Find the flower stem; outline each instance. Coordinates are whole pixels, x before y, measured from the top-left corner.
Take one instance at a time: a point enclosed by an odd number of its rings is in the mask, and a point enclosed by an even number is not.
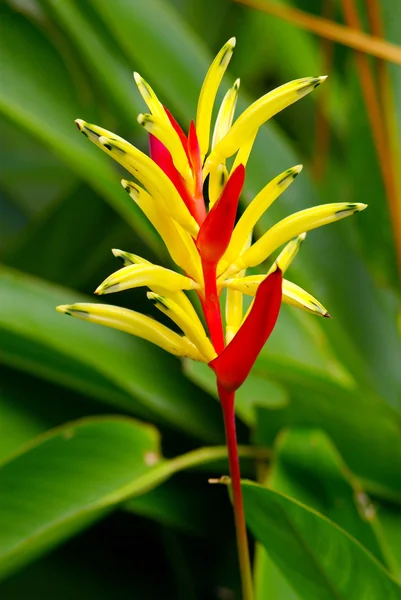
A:
[[[253,600],[253,591],[252,576],[244,511],[240,478],[240,469],[237,444],[234,406],[235,392],[229,392],[218,384],[218,391],[222,407],[223,413],[228,453],[232,492],[234,515],[236,531],[237,545],[240,570],[242,591],[242,596],[243,600]]]

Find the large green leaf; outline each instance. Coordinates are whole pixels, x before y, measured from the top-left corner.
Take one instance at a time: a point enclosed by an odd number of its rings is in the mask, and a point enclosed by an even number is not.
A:
[[[69,74],[55,49],[44,36],[25,19],[1,5],[1,17],[0,53],[2,60],[2,83],[0,97],[0,111],[9,118],[47,145],[72,168],[72,170],[96,190],[134,227],[137,234],[148,242],[155,250],[163,252],[160,240],[144,217],[142,213],[124,192],[119,184],[117,172],[105,156],[78,134],[73,121],[80,116],[82,109]]]
[[[390,569],[392,565],[387,562],[388,550],[382,542],[380,534],[381,526],[373,503],[367,496],[359,482],[347,468],[337,450],[327,436],[319,430],[297,429],[289,429],[280,433],[276,442],[273,462],[268,479],[268,486],[293,498],[324,515],[351,534],[383,564]]]
[[[160,453],[158,432],[152,427],[127,417],[91,417],[66,424],[38,437],[5,461],[0,469],[0,481],[2,492],[0,502],[0,523],[2,534],[0,545],[0,575],[4,576],[26,564],[55,545],[70,537],[127,499],[148,492],[177,472],[189,468],[225,459],[227,452],[225,447],[202,448],[169,460],[163,459]],[[155,515],[155,506],[151,498],[146,504],[146,497],[137,505],[132,505],[131,509]],[[177,513],[166,508],[162,511],[166,520],[177,519]],[[257,455],[250,449],[245,448],[239,452],[249,456]]]
[[[264,545],[270,556],[286,576],[302,599],[319,600],[323,598],[330,600],[352,600],[358,598],[369,600],[384,598],[391,600],[399,600],[401,596],[401,588],[391,576],[369,552],[347,533],[325,517],[284,495],[250,482],[244,482],[243,489],[246,518],[248,524],[255,537]]]
[[[401,449],[399,428],[400,416],[382,400],[373,395],[340,385],[336,382],[311,371],[302,370],[290,361],[286,364],[261,356],[255,365],[255,374],[276,381],[288,390],[290,401],[285,407],[270,411],[260,409],[258,415],[258,433],[257,440],[270,446],[276,436],[283,427],[306,427],[322,429],[330,436],[350,469],[363,480],[364,487],[371,492],[401,500],[401,475],[399,467],[401,463]],[[374,452],[372,452],[372,441],[374,441]]]
[[[143,417],[174,426],[199,438],[215,442],[222,439],[222,428],[218,405],[182,376],[179,361],[145,341],[113,330],[67,318],[55,311],[56,305],[85,299],[74,291],[60,288],[3,268],[0,272],[0,327],[2,334],[3,360],[7,363],[70,387],[74,388]]]
[[[98,518],[108,510],[121,498],[134,493],[141,485],[141,479],[150,471],[151,465],[160,460],[158,435],[154,428],[125,418],[98,418],[76,422],[46,434],[30,447],[4,464],[1,470],[1,489],[0,519],[2,533],[0,545],[1,562],[0,567],[2,576],[18,568]]]

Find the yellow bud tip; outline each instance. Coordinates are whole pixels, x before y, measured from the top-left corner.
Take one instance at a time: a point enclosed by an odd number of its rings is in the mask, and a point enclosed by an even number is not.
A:
[[[293,171],[298,174],[303,170],[303,166],[304,165],[301,164],[297,165],[293,167]]]
[[[60,305],[56,307],[56,309],[57,311],[63,314],[65,314],[69,312],[70,306],[68,305]]]
[[[146,119],[145,115],[141,113],[142,114],[139,114],[137,118],[137,122],[141,125],[143,125],[146,120]]]
[[[76,118],[75,123],[79,131],[82,131],[83,127],[84,127],[85,123],[82,119],[77,119]]]
[[[240,86],[240,78],[237,78],[236,81],[235,81],[233,86],[235,90],[238,90]]]
[[[230,47],[234,48],[236,44],[236,39],[234,36],[230,38],[227,43],[227,46],[232,46]]]
[[[358,211],[360,212],[364,210],[368,207],[368,205],[363,203],[357,203],[356,206]]]
[[[138,86],[142,81],[142,77],[139,74],[139,73],[134,71],[133,74],[134,79]]]

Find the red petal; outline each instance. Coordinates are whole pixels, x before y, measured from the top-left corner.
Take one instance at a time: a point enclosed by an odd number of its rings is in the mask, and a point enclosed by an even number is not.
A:
[[[206,217],[206,209],[203,194],[203,180],[202,167],[199,144],[196,132],[195,124],[191,120],[188,137],[188,150],[189,160],[195,181],[194,200],[198,217],[197,220],[200,225],[203,223]]]
[[[154,136],[150,133],[149,137],[150,155],[151,157],[171,180],[184,202],[193,217],[199,222],[197,210],[194,200],[187,188],[184,180],[174,165],[171,155],[167,148]]]
[[[277,320],[280,308],[282,296],[282,271],[278,269],[272,273],[259,285],[253,306],[248,316],[233,339],[218,357],[208,364],[215,371],[219,384],[227,390],[233,391],[239,388],[247,377],[261,350],[272,332]]]
[[[235,222],[239,199],[245,179],[245,167],[240,163],[228,180],[220,197],[209,212],[201,227],[197,237],[197,246],[203,260],[212,263],[217,263],[223,255],[229,244]]]
[[[186,136],[184,132],[181,127],[167,108],[164,105],[164,109],[173,127],[177,133],[180,139],[189,160],[188,145],[188,141]]]

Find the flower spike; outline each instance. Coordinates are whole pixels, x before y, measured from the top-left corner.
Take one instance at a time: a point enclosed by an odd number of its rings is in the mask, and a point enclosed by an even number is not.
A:
[[[122,185],[156,230],[165,244],[177,271],[153,264],[135,254],[115,249],[112,253],[123,262],[123,267],[111,275],[97,288],[96,293],[104,294],[140,286],[149,287],[148,298],[181,329],[184,335],[180,335],[151,318],[125,308],[89,303],[60,306],[59,311],[81,319],[111,327],[148,340],[171,353],[207,363],[216,374],[226,433],[243,594],[244,598],[252,598],[252,578],[242,504],[240,474],[236,441],[234,404],[235,392],[244,382],[276,323],[282,301],[322,317],[330,316],[322,304],[302,288],[283,278],[283,274],[295,258],[307,231],[351,215],[364,209],[367,205],[339,203],[314,207],[289,216],[274,225],[251,246],[254,226],[270,206],[291,184],[303,167],[298,165],[280,174],[257,194],[234,227],[239,199],[245,179],[245,168],[259,129],[266,121],[319,86],[327,77],[309,77],[295,80],[269,92],[252,104],[234,121],[239,85],[238,78],[224,96],[213,128],[212,117],[216,96],[235,46],[235,38],[231,38],[222,48],[210,66],[201,89],[195,120],[185,132],[157,96],[154,90],[138,73],[134,73],[135,82],[150,114],[139,114],[138,121],[149,134],[150,157],[120,137],[107,130],[79,119],[75,122],[83,135],[128,170],[138,182],[122,180]],[[257,266],[284,244],[286,244],[268,273],[246,275],[246,268]],[[207,328],[203,324],[190,295],[197,294]],[[255,298],[244,317],[244,293]],[[225,287],[225,323],[222,317],[221,294]],[[204,191],[207,183],[209,204],[205,206]]]
[[[233,391],[239,388],[247,377],[257,357],[274,328],[280,309],[282,294],[282,271],[278,268],[267,277],[259,286],[252,309],[235,336],[220,355],[209,364],[216,374],[219,384],[228,391]]]

